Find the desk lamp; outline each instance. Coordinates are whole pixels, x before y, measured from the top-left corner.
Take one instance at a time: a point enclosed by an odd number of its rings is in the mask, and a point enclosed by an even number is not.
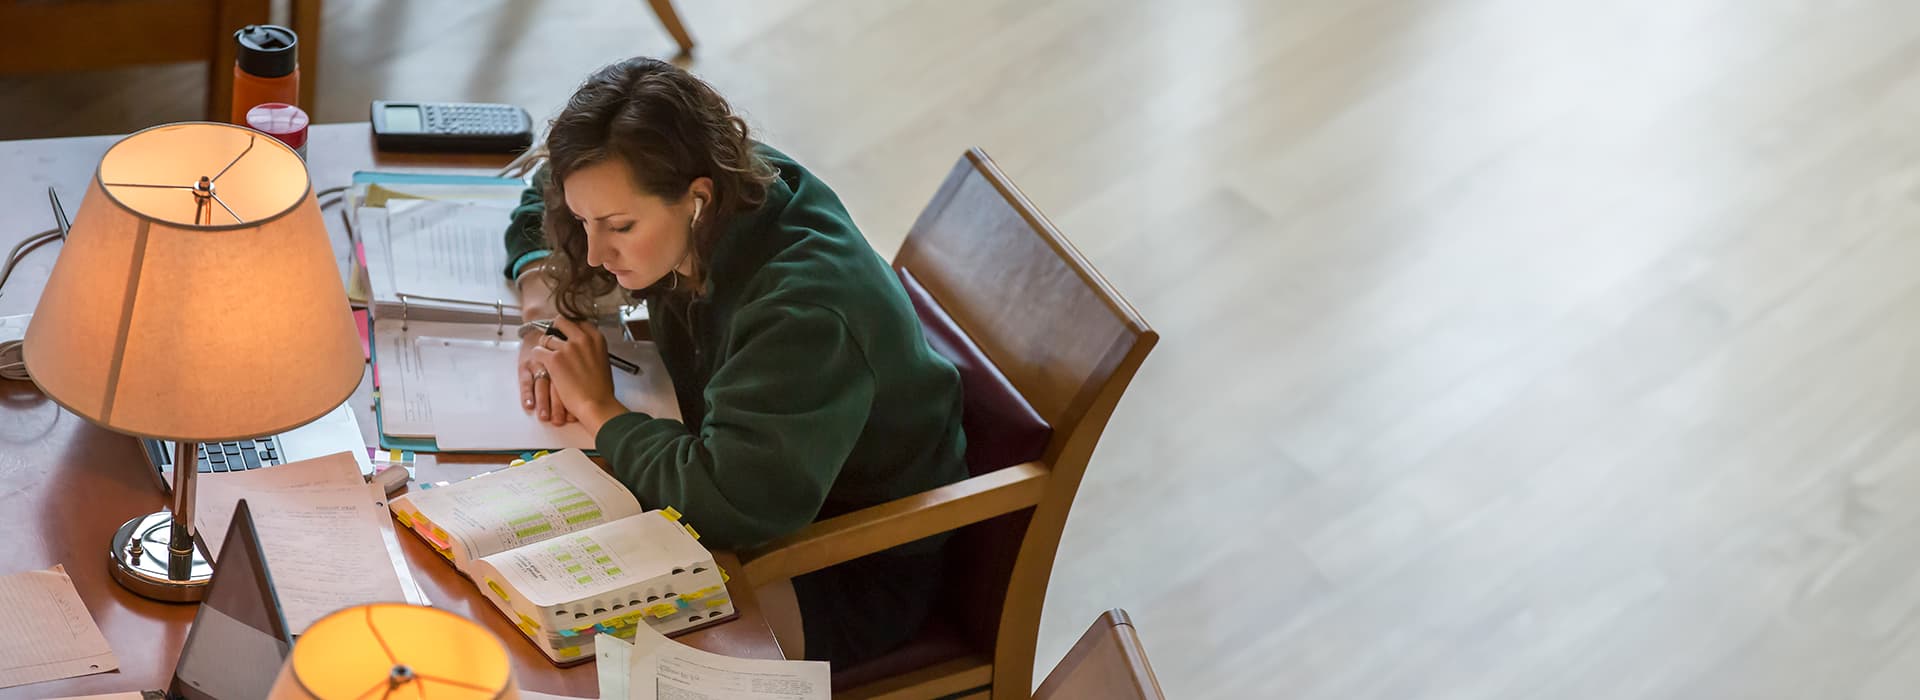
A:
[[[198,444],[274,434],[306,424],[338,407],[358,385],[364,363],[316,199],[302,160],[280,141],[243,127],[212,123],[179,123],[145,129],[116,142],[101,159],[24,337],[24,358],[34,383],[59,405],[104,428],[129,435],[175,441],[172,509],[135,518],[116,531],[109,556],[115,580],[148,598],[181,602],[201,600],[213,567],[194,543],[193,511]]]
[[[425,700],[490,700],[519,698],[505,649],[498,638],[473,621],[444,610],[397,603],[380,603],[341,609],[315,622],[303,633],[282,668],[268,700],[343,700],[365,698],[419,698]]]

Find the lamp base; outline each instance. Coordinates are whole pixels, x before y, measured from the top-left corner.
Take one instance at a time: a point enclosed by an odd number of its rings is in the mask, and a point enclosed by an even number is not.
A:
[[[169,550],[169,540],[173,518],[171,512],[161,511],[132,519],[119,528],[114,536],[109,556],[111,572],[115,580],[130,591],[147,598],[170,602],[198,602],[204,598],[214,568],[196,545],[186,556],[175,557]]]

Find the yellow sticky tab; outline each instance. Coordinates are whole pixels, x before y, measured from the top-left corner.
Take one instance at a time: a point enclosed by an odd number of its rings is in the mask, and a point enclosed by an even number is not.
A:
[[[532,454],[532,459],[536,460],[543,457],[547,456],[549,452],[545,450],[541,450],[536,452]]]
[[[517,627],[525,634],[531,637],[537,635],[538,628],[535,626],[525,622],[521,622]]]
[[[644,612],[648,615],[658,618],[664,617],[672,614],[678,610],[677,606],[670,604],[662,603],[648,607]]]
[[[683,517],[682,514],[672,507],[671,506],[667,506],[660,511],[663,516],[672,521],[678,521]]]
[[[579,647],[566,647],[556,650],[556,654],[562,658],[570,658],[579,656],[581,652]]]
[[[396,463],[402,462],[402,452],[398,449],[390,449],[389,454],[389,462]]]
[[[683,594],[679,597],[691,600],[699,600],[704,597],[719,591],[722,587],[718,586],[711,586],[706,588]]]
[[[720,597],[705,601],[705,607],[710,609],[713,608],[720,607],[729,603],[729,598],[723,597]]]
[[[414,528],[414,520],[407,511],[395,509],[393,513],[396,519],[400,521],[405,526],[409,528]]]
[[[730,577],[724,569],[725,568],[715,567],[718,568],[722,576],[724,582],[730,582]]]
[[[510,467],[516,467],[524,465],[527,462],[524,460],[516,459],[511,461],[508,465]]]
[[[696,541],[700,539],[699,533],[688,523],[682,523],[683,529]]]
[[[489,578],[486,581],[487,586],[503,601],[510,601],[510,597],[497,582]]]
[[[537,622],[525,614],[518,614],[521,625],[532,625],[537,626]]]

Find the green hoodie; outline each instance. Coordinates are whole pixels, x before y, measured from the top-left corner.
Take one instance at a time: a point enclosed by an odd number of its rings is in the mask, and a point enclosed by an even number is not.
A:
[[[952,365],[928,346],[904,291],[887,263],[870,247],[831,188],[782,153],[761,145],[756,152],[779,171],[764,205],[731,221],[715,245],[701,295],[657,293],[647,297],[651,331],[676,390],[684,422],[631,412],[608,421],[595,439],[611,470],[649,508],[671,506],[683,513],[710,547],[747,548],[796,531],[813,521],[939,487],[965,478],[959,377]],[[795,580],[807,630],[808,657],[848,663],[880,653],[908,638],[923,620],[937,590],[942,538],[935,536]],[[510,258],[518,266],[547,245],[539,228],[543,209],[538,189],[528,189],[505,236]]]

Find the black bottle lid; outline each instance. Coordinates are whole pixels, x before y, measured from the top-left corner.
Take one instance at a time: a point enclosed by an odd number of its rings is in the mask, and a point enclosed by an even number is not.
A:
[[[293,73],[297,65],[297,35],[288,28],[276,25],[248,25],[235,32],[234,37],[238,44],[237,63],[243,72],[265,78],[277,78]]]

